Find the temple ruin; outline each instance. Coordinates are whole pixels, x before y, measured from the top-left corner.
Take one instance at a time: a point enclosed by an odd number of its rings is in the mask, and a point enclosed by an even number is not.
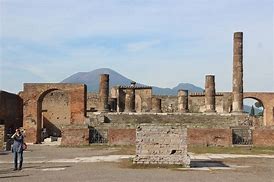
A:
[[[243,90],[243,32],[234,32],[233,49],[233,75],[232,92],[216,92],[215,85],[215,75],[210,74],[205,76],[205,91],[202,93],[192,93],[187,90],[178,90],[177,96],[153,95],[152,87],[146,86],[140,86],[133,82],[129,85],[119,85],[109,89],[109,82],[112,78],[103,73],[98,81],[100,84],[99,93],[87,93],[86,85],[82,84],[46,83],[24,83],[24,90],[17,95],[1,91],[1,127],[6,132],[11,126],[11,122],[16,127],[21,126],[25,129],[26,135],[26,141],[30,143],[42,143],[42,129],[46,129],[49,136],[62,137],[62,145],[81,145],[90,143],[115,141],[111,144],[119,143],[132,144],[135,134],[135,130],[138,124],[145,123],[161,124],[166,123],[184,123],[188,128],[188,134],[187,134],[189,145],[221,145],[228,146],[233,144],[233,128],[244,126],[253,131],[253,144],[260,145],[274,145],[273,140],[266,138],[274,136],[274,92],[247,92]],[[263,117],[251,117],[247,114],[243,112],[243,99],[252,98],[261,102],[264,108],[263,112]],[[10,95],[16,96],[17,100],[15,106],[19,108],[11,114],[18,116],[17,120],[10,120],[8,110],[3,109],[2,105],[8,105],[14,102]],[[268,132],[268,136],[264,135]],[[261,141],[269,141],[265,143]]]

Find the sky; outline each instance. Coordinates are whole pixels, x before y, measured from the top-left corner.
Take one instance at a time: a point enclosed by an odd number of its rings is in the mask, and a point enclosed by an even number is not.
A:
[[[75,73],[89,71],[99,68],[110,68],[131,79],[144,84],[162,87],[174,87],[180,82],[191,83],[204,88],[205,74],[215,74],[216,86],[216,91],[232,91],[232,71],[233,33],[239,31],[244,32],[244,91],[274,91],[274,0],[148,0],[20,0],[0,0],[0,89],[11,92],[16,93],[23,89],[23,82],[58,82]]]

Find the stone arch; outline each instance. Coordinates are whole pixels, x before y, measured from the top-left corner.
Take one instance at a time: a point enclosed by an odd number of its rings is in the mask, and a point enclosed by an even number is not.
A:
[[[61,129],[63,125],[69,125],[71,116],[70,110],[70,94],[66,91],[59,89],[54,88],[45,91],[39,96],[37,104],[37,126],[38,130],[37,135],[41,137],[41,129],[45,127],[48,135],[49,136],[61,137]],[[43,140],[42,138],[41,141]]]
[[[273,110],[274,104],[274,93],[272,92],[244,92],[244,97],[242,98],[251,98],[255,99],[259,101],[263,104],[264,110],[264,126],[273,126],[274,124],[274,108]]]
[[[23,108],[24,112],[23,125],[26,131],[26,136],[25,140],[29,143],[41,143],[41,120],[42,102],[44,97],[49,93],[54,91],[59,90],[66,92],[69,96],[70,104],[70,121],[67,125],[84,125],[85,121],[86,111],[86,85],[82,84],[75,84],[53,83],[49,84],[39,83],[28,83],[24,85],[24,90],[22,94],[23,102]]]

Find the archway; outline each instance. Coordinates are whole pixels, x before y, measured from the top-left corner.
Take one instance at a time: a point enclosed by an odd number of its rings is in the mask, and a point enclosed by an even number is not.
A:
[[[253,121],[253,125],[256,126],[263,126],[265,121],[264,122],[265,109],[264,104],[260,99],[252,97],[247,97],[243,99],[244,108],[244,112],[249,114]]]
[[[244,111],[245,113],[249,113],[252,116],[263,116],[263,113],[265,109],[264,110],[264,105],[262,101],[256,98],[249,97],[245,97],[243,101],[244,105]]]
[[[57,89],[51,89],[46,91],[42,94],[41,95],[38,100],[37,123],[37,137],[41,143],[44,139],[49,137],[57,139],[59,137],[61,137],[61,129],[63,125],[70,125],[71,115],[70,100],[70,96],[68,92]]]

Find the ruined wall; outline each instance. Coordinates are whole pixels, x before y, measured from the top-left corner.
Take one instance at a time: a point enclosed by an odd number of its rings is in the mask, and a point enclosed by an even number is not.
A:
[[[43,115],[42,122],[42,127],[47,129],[47,131],[48,135],[53,136],[61,136],[61,127],[64,125],[69,125],[71,116],[70,109],[70,104],[69,93],[58,90],[56,90],[49,93],[43,98],[42,105],[42,117]]]
[[[217,114],[211,115],[202,114],[198,113],[170,114],[163,113],[159,114],[148,113],[144,114],[134,113],[136,114],[127,114],[109,113],[107,114],[94,114],[90,116],[89,125],[97,130],[103,138],[104,138],[106,142],[109,138],[108,134],[110,129],[135,129],[138,125],[142,123],[161,124],[175,124],[177,123],[186,125],[189,128],[205,128],[228,129],[231,127],[239,126],[237,125],[245,120],[249,117],[246,115],[231,115],[229,114],[225,115],[221,115]],[[119,130],[122,132],[124,130]]]
[[[23,101],[20,96],[8,92],[2,91],[0,91],[0,124],[6,125],[5,126],[6,130],[11,129],[13,133],[14,132],[16,128],[23,126]]]
[[[188,131],[188,145],[191,146],[219,146],[228,147],[232,145],[232,134],[231,129],[225,129],[207,128],[189,128]]]
[[[178,97],[176,96],[169,96],[157,95],[156,97],[161,99],[161,102],[162,106],[161,104],[162,111],[163,113],[167,113],[178,112]]]
[[[99,94],[97,93],[87,93],[87,109],[89,112],[94,111],[98,109],[99,98]]]
[[[187,155],[187,130],[184,126],[180,125],[170,125],[168,124],[162,125],[146,124],[142,124],[137,127],[136,132],[136,155],[134,159],[134,163],[141,164],[180,164],[186,166],[190,166],[190,159]]]
[[[152,89],[150,88],[139,88],[141,89],[136,89],[135,92],[135,104],[136,112],[148,112],[152,109],[152,105],[151,101],[152,97]]]
[[[189,112],[192,113],[200,113],[205,112],[206,108],[205,107],[205,95],[202,93],[190,93],[190,94],[188,98],[188,104]],[[215,98],[216,104],[216,111],[219,113],[228,113],[231,111],[232,99],[232,94],[230,93],[223,92],[221,93],[217,93]],[[157,96],[157,97],[162,99],[162,110],[165,114],[166,113],[178,112],[178,97],[176,96]]]
[[[70,120],[69,125],[85,125],[86,116],[86,85],[82,84],[53,83],[24,83],[24,90],[21,95],[23,99],[24,103],[24,110],[23,108],[24,116],[23,121],[24,129],[26,129],[26,135],[25,140],[29,143],[41,143],[42,114],[43,111],[42,108],[43,105],[42,102],[45,96],[51,92],[58,90],[65,92],[69,95],[70,111]]]
[[[253,130],[253,145],[256,146],[274,146],[274,129],[257,129]]]
[[[77,127],[67,127],[62,129],[62,134],[61,145],[64,146],[75,146],[88,145],[89,143],[89,128],[85,127],[75,128]]]
[[[0,151],[3,150],[5,138],[5,126],[4,125],[0,125]]]
[[[136,136],[136,130],[134,129],[116,129],[110,128],[108,131],[108,143],[112,145],[131,145],[135,144]]]

